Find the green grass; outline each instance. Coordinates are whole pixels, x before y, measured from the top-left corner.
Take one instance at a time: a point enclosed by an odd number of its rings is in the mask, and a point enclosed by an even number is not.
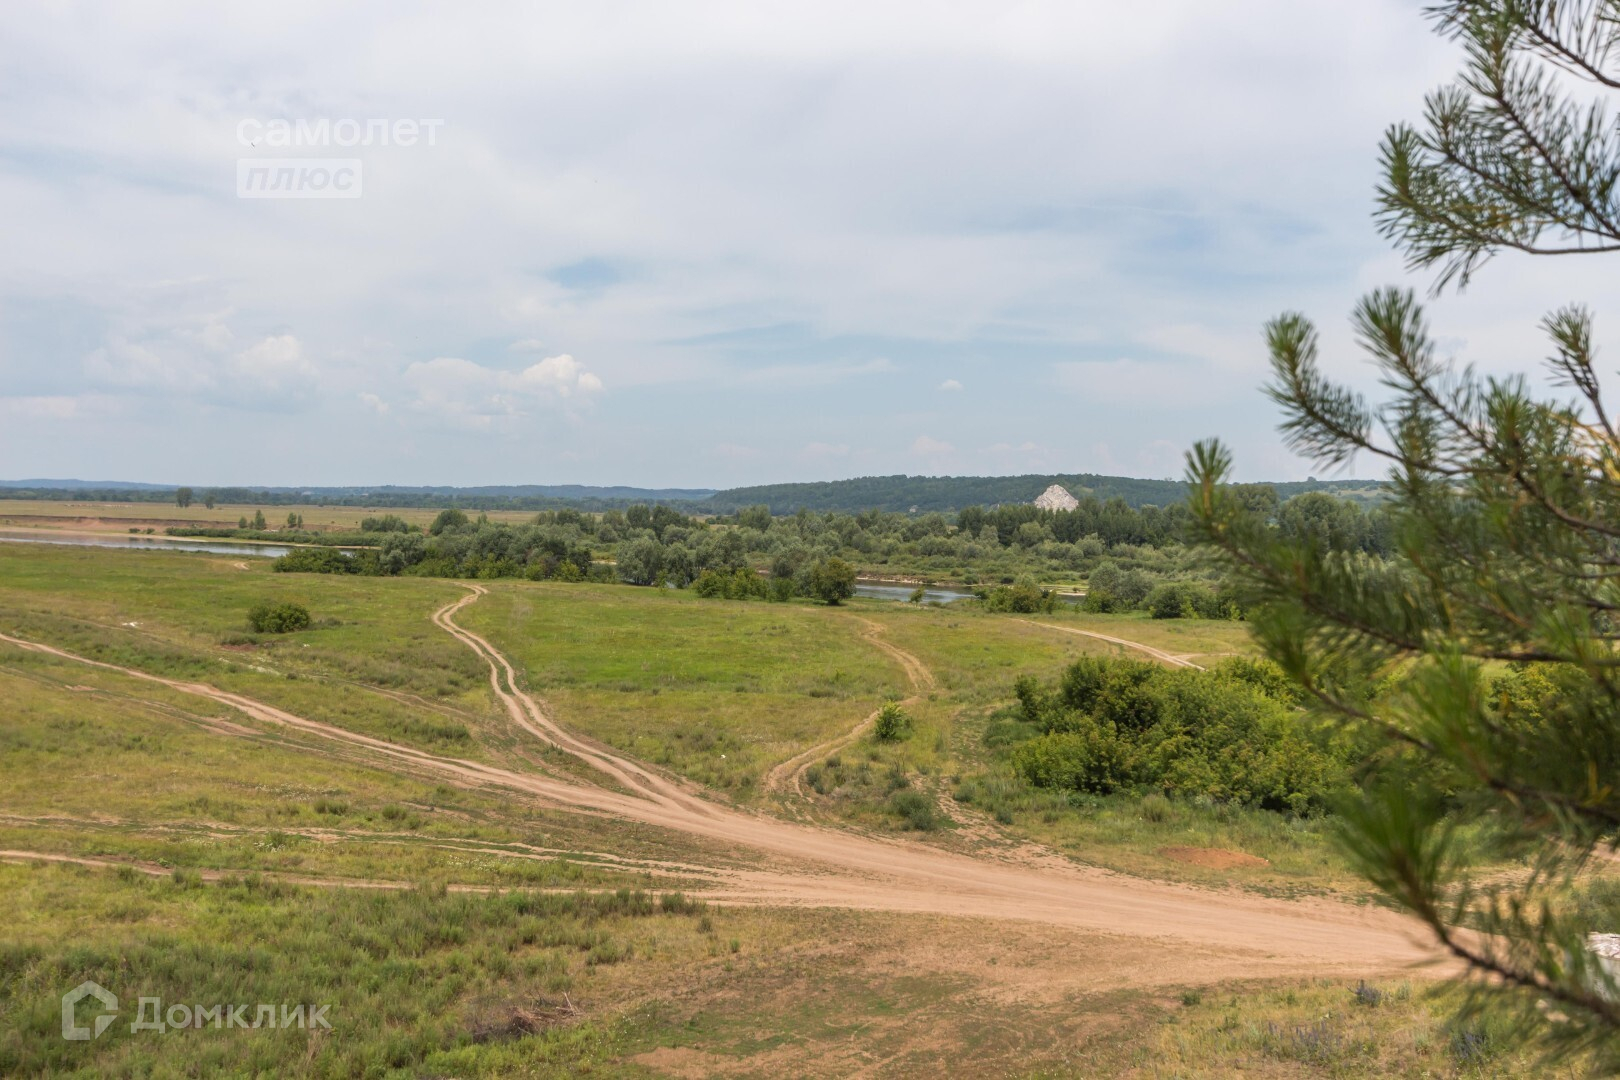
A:
[[[1499,1028],[1454,1029],[1451,998],[1382,983],[1376,1005],[1358,1004],[1352,980],[1227,987],[1194,963],[1184,985],[1162,980],[1183,959],[1173,946],[1034,926],[858,912],[697,908],[669,895],[702,884],[637,860],[745,860],[644,827],[542,809],[511,793],[463,789],[338,755],[328,741],[259,724],[196,696],[0,645],[0,846],[169,868],[165,877],[73,866],[0,865],[0,1075],[638,1076],[739,1071],[763,1076],[977,1072],[1027,1076],[1542,1076]],[[734,794],[746,794],[770,765],[852,728],[884,701],[912,693],[895,661],[863,639],[860,615],[933,668],[940,688],[909,706],[910,735],[886,742],[868,735],[816,765],[819,809],[931,844],[976,845],[987,821],[1002,841],[1041,840],[1082,859],[1135,872],[1277,890],[1335,887],[1344,879],[1317,821],[1164,800],[1075,800],[1007,785],[985,727],[1021,673],[1050,678],[1073,657],[1114,647],[983,612],[858,603],[845,608],[717,602],[648,588],[498,582],[461,619],[505,650],[565,723]],[[478,658],[428,622],[428,613],[462,593],[449,581],[282,576],[213,556],[0,546],[0,630],[169,676],[213,683],[349,728],[448,755],[522,763],[535,747],[493,706]],[[60,993],[88,977],[116,990],[131,1013],[140,995],[183,1004],[330,1003],[333,1031],[211,1029],[158,1036],[118,1025],[94,1043],[64,1043],[58,1033]],[[1049,619],[1200,654],[1239,650],[1238,626],[1060,614]],[[317,626],[285,637],[248,638],[241,622],[259,600],[305,602]],[[1216,871],[1165,860],[1165,846],[1231,847],[1271,858],[1271,868]],[[287,876],[424,885],[393,891],[297,886]],[[500,894],[444,891],[450,883],[508,890]],[[207,728],[216,719],[241,726],[234,735]]]
[[[70,869],[0,866],[0,908],[9,929],[0,956],[0,1073],[81,1075],[220,1074],[371,1076],[402,1069],[421,1074],[498,1075],[512,1069],[577,1068],[612,1055],[620,1039],[615,1013],[576,1015],[573,997],[591,1002],[594,971],[673,946],[696,952],[707,937],[698,928],[703,906],[638,892],[457,894],[430,887],[400,892],[297,888],[247,875],[208,886],[182,873],[162,881]],[[202,1028],[162,1033],[129,1030],[139,996],[185,1005],[248,1004],[245,1016],[256,1017],[257,1004],[326,1006],[331,1030]],[[60,994],[88,978],[114,991],[126,1009],[101,1039],[76,1044],[60,1038]]]
[[[245,572],[229,561],[195,553],[109,552],[86,548],[0,545],[0,631],[67,649],[87,657],[168,677],[205,682],[273,704],[305,717],[398,742],[475,758],[488,741],[474,736],[505,731],[505,722],[489,700],[484,666],[473,653],[431,624],[429,613],[463,593],[454,583],[419,579],[362,579],[274,574],[262,562],[244,562]],[[250,635],[246,624],[247,610],[260,601],[301,603],[310,609],[316,623],[310,630],[278,635]]]
[[[846,612],[803,603],[777,604],[705,600],[686,593],[619,586],[490,582],[490,595],[465,611],[459,621],[486,637],[525,671],[529,687],[549,703],[560,721],[629,753],[723,791],[747,796],[773,764],[855,727],[886,698],[908,693],[902,670],[860,638],[862,626]]]
[[[618,853],[674,854],[667,841],[648,845],[633,828],[605,837],[576,817],[513,801],[496,792],[466,791],[332,756],[330,744],[265,728],[257,738],[223,736],[198,725],[197,701],[172,692],[160,709],[124,695],[145,687],[122,676],[92,675],[48,657],[12,653],[0,667],[0,698],[7,702],[0,744],[0,848],[144,861],[170,867],[247,870],[395,881],[438,881],[527,886],[650,885],[671,879],[603,863],[590,854],[605,843]],[[252,721],[234,718],[251,732]]]
[[[1492,1020],[1455,1021],[1456,996],[1397,981],[1371,984],[1378,994],[1356,993],[1360,980],[1286,980],[1273,986],[1137,983],[1098,986],[1083,974],[1088,962],[1119,960],[1110,941],[1013,924],[991,937],[976,923],[859,913],[707,910],[676,895],[638,892],[457,894],[429,887],[399,892],[305,889],[246,875],[207,885],[184,873],[161,879],[60,867],[0,866],[0,916],[9,928],[0,955],[0,1071],[7,1075],[644,1076],[669,1074],[841,1075],[876,1062],[881,1075],[976,1073],[1027,1076],[1540,1076],[1539,1065]],[[208,1027],[163,1033],[129,1030],[141,996],[188,1005],[277,1005],[326,1005],[331,1030]],[[90,978],[120,996],[121,1015],[100,1039],[74,1044],[59,1038],[60,994]],[[1148,973],[1169,954],[1143,958]]]

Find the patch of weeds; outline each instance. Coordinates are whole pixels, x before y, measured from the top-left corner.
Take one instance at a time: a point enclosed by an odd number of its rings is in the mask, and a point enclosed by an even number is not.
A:
[[[1141,800],[1140,809],[1142,817],[1145,821],[1156,824],[1161,824],[1172,820],[1175,815],[1173,804],[1162,794],[1154,793],[1146,796]]]
[[[889,798],[888,809],[902,820],[904,828],[919,831],[933,831],[939,827],[939,819],[933,802],[922,792],[911,789],[904,789],[896,792]]]

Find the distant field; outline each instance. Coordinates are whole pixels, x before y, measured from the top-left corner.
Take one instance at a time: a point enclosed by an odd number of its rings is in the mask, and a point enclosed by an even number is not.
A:
[[[0,528],[31,528],[86,532],[126,533],[132,528],[154,528],[159,534],[167,527],[211,527],[234,528],[243,515],[251,520],[256,510],[262,511],[271,529],[284,524],[289,512],[301,515],[306,529],[317,531],[357,530],[362,518],[394,514],[415,525],[427,525],[441,512],[436,509],[407,509],[325,506],[280,506],[220,505],[211,510],[198,501],[186,508],[160,503],[0,500]],[[489,520],[516,524],[532,520],[534,511],[489,511]]]

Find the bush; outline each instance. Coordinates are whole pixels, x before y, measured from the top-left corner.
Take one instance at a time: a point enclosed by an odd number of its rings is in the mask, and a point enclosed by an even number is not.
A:
[[[874,722],[874,735],[878,740],[886,742],[898,742],[909,738],[913,729],[912,720],[897,702],[887,702],[879,709]]]
[[[889,804],[890,811],[901,818],[905,828],[920,831],[931,831],[939,827],[938,816],[933,802],[922,792],[908,788],[897,791],[890,797]]]
[[[259,603],[249,610],[247,618],[250,628],[256,633],[284,633],[307,629],[311,624],[311,616],[306,608],[295,603],[286,602],[277,604]]]
[[[1162,668],[1145,662],[1085,657],[1071,665],[1054,688],[1026,678],[1015,684],[1020,722],[1041,733],[1025,740],[1006,739],[1000,726],[996,733],[1014,769],[1033,786],[1104,794],[1132,790],[1204,797],[1299,813],[1324,808],[1336,792],[1348,785],[1355,752],[1349,740],[1334,740],[1311,726],[1293,708],[1293,698],[1271,669],[1253,661],[1237,661],[1210,671]],[[1145,818],[1162,809],[1144,803]]]
[[[1192,592],[1195,586],[1185,582],[1168,582],[1156,586],[1148,595],[1144,604],[1153,619],[1177,619],[1195,616],[1197,614]]]
[[[1018,745],[1012,756],[1013,765],[1031,784],[1040,787],[1076,790],[1105,794],[1118,790],[1132,779],[1133,770],[1126,745],[1116,734],[1093,721],[1081,730],[1046,734]]]
[[[1144,820],[1156,824],[1160,824],[1170,821],[1174,816],[1174,808],[1170,801],[1161,794],[1153,792],[1142,799],[1140,809]]]
[[[1160,583],[1143,602],[1154,619],[1193,618],[1228,619],[1240,617],[1240,612],[1236,604],[1218,594],[1204,583],[1186,581]]]
[[[770,594],[769,582],[745,567],[728,572],[708,568],[701,572],[691,586],[700,597],[741,600],[748,599],[767,599]]]
[[[990,611],[1021,613],[1050,613],[1056,610],[1058,600],[1055,592],[1041,589],[1027,577],[1010,586],[1001,586],[983,593],[984,606]]]
[[[361,560],[334,548],[324,547],[320,548],[298,548],[272,561],[272,569],[277,572],[329,573],[359,573],[365,568]]]

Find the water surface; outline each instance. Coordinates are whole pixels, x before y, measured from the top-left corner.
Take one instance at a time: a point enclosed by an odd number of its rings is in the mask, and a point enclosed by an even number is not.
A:
[[[102,535],[74,534],[44,535],[0,531],[0,542],[34,543],[67,546],[84,546],[115,549],[155,551],[159,550],[203,552],[244,556],[278,557],[289,553],[292,549],[286,546],[270,544],[249,544],[216,540],[135,535],[122,536],[114,534]]]

